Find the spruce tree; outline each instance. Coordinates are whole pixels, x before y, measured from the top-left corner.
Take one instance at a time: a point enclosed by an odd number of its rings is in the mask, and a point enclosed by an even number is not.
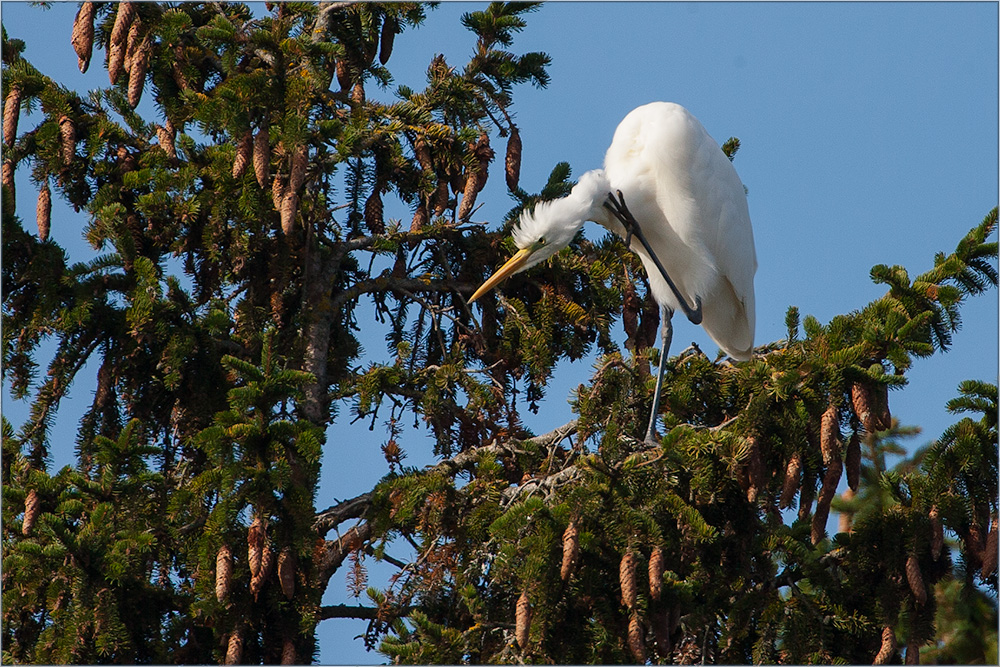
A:
[[[886,294],[825,324],[790,307],[787,338],[759,347],[751,361],[734,365],[691,347],[669,359],[662,409],[666,432],[654,448],[641,439],[651,400],[658,314],[637,259],[612,238],[585,239],[470,308],[465,299],[510,251],[509,227],[523,208],[568,193],[572,174],[561,162],[538,193],[519,183],[521,140],[511,112],[519,85],[546,86],[548,56],[513,49],[532,3],[492,3],[462,17],[477,42],[466,64],[433,58],[422,91],[399,85],[393,103],[376,102],[367,92],[389,82],[393,44],[426,18],[422,3],[268,3],[266,10],[230,3],[83,3],[68,33],[82,70],[103,62],[110,84],[83,97],[31,66],[18,39],[3,35],[3,366],[13,396],[31,399],[31,416],[22,426],[3,421],[3,658],[5,662],[307,663],[315,658],[317,626],[347,616],[368,619],[367,644],[399,663],[561,662],[884,662],[975,653],[937,647],[950,618],[989,620],[989,603],[977,592],[997,589],[997,388],[984,382],[964,382],[949,408],[966,415],[928,449],[890,469],[884,457],[903,430],[890,414],[889,391],[904,388],[911,364],[950,347],[964,301],[997,285],[996,209],[912,280],[904,267],[875,266],[870,275]],[[353,418],[388,423],[383,451],[392,471],[366,494],[338,503],[317,494],[330,428]],[[596,352],[601,359],[572,400],[578,418],[541,436],[525,429],[519,414],[536,407],[557,362]],[[75,465],[50,470],[54,412],[86,363],[99,367],[91,406],[77,428]],[[73,264],[51,236],[53,196],[82,211],[94,257]],[[500,227],[488,232],[475,215],[484,183],[501,172],[515,204]],[[420,420],[434,437],[436,463],[421,470],[403,465],[406,444],[397,423]],[[321,605],[332,575],[345,566],[364,605]],[[366,303],[388,330],[385,349],[366,358],[359,337]],[[40,192],[35,215],[14,210],[13,173],[27,171]],[[386,587],[365,587],[365,557],[395,563],[399,570]],[[826,518],[838,508],[853,515],[849,530],[830,535]],[[50,338],[57,348],[37,387],[39,346]],[[22,108],[42,110],[35,127],[18,126]],[[627,334],[624,353],[611,335],[619,317]],[[136,111],[144,96],[154,99],[155,114]],[[856,499],[835,499],[844,479]],[[401,562],[399,544],[416,554]]]

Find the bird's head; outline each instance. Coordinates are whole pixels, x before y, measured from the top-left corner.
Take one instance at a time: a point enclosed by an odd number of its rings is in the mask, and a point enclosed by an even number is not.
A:
[[[584,174],[567,197],[538,203],[532,211],[523,211],[519,221],[512,231],[513,239],[519,250],[476,291],[468,301],[473,302],[508,277],[531,267],[551,257],[571,242],[586,220],[593,220],[603,214],[603,204],[611,189],[603,170],[594,170]]]

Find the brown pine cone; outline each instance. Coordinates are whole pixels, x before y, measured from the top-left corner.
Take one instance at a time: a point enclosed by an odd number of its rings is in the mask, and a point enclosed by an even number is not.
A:
[[[829,514],[830,505],[835,494],[842,472],[843,464],[838,460],[834,460],[830,464],[824,477],[818,498],[812,522],[811,538],[814,545],[824,538],[826,524]]]
[[[860,437],[858,433],[853,432],[847,446],[845,462],[848,486],[851,490],[856,492],[859,488],[861,464],[861,456]]]
[[[420,231],[423,227],[427,225],[429,221],[428,211],[424,203],[422,201],[417,207],[414,214],[409,231],[414,232]]]
[[[820,443],[824,466],[829,466],[833,460],[840,461],[840,437],[837,412],[836,406],[831,403],[823,414],[821,420],[820,439]]]
[[[394,15],[386,15],[381,29],[379,49],[379,61],[384,66],[390,58],[394,42],[394,38],[398,30],[398,23]]]
[[[628,645],[634,659],[640,664],[645,664],[647,657],[643,636],[643,628],[637,612],[633,611],[630,619],[628,631]]]
[[[51,200],[51,194],[47,180],[41,187],[38,198],[36,209],[36,215],[39,239],[44,242],[49,238],[52,205]]]
[[[796,450],[791,456],[786,467],[786,470],[779,502],[779,509],[785,509],[790,507],[799,488],[801,480],[802,464],[801,454]]]
[[[248,130],[243,135],[238,143],[233,163],[232,174],[233,178],[239,180],[245,172],[247,167],[250,162],[253,150],[253,136],[252,132]]]
[[[309,160],[308,157],[308,146],[301,145],[296,147],[292,155],[288,185],[289,191],[298,194],[301,189],[305,179]]]
[[[124,41],[116,44],[112,43],[108,48],[108,70],[109,80],[112,85],[116,84],[121,74],[124,70],[124,64],[126,52],[126,45]]]
[[[75,18],[71,39],[71,43],[78,57],[78,65],[81,73],[86,73],[91,59],[94,33],[95,2],[83,2]]]
[[[116,16],[111,35],[111,45],[122,44],[126,41],[129,30],[136,15],[136,7],[134,3],[128,0],[124,0],[118,4]]]
[[[238,625],[230,634],[227,646],[227,651],[225,659],[225,664],[230,665],[237,665],[242,663],[242,659],[244,639],[243,640],[244,628]]]
[[[0,184],[9,189],[11,194],[11,201],[13,202],[15,198],[14,165],[10,160],[4,160],[0,169]]]
[[[905,568],[907,580],[915,599],[919,605],[925,604],[927,600],[927,593],[922,574],[916,557],[912,554],[907,557]]]
[[[579,534],[575,523],[571,521],[565,530],[562,539],[562,560],[560,574],[562,580],[567,581],[577,561],[579,553]]]
[[[247,545],[248,543],[248,563],[252,577],[258,576],[261,570],[263,558],[267,537],[263,522],[259,516],[255,516],[248,530]]]
[[[10,86],[8,93],[4,102],[3,117],[3,142],[5,146],[9,147],[13,145],[16,138],[22,95],[21,87],[15,84]]]
[[[281,225],[283,233],[287,236],[293,232],[299,200],[299,195],[287,187],[285,195],[281,203],[280,210]]]
[[[888,664],[895,653],[896,647],[896,641],[895,634],[891,626],[884,626],[882,632],[882,641],[881,646],[873,661],[874,665]]]
[[[60,141],[60,149],[63,162],[68,166],[72,161],[75,156],[76,142],[76,129],[72,119],[63,114],[59,119]]]
[[[527,649],[529,640],[530,620],[531,612],[530,603],[526,592],[522,592],[517,601],[516,608],[516,616],[515,635],[519,648],[523,651]]]
[[[620,563],[620,583],[623,603],[630,609],[634,608],[637,602],[636,561],[636,555],[630,550],[625,553]]]
[[[255,173],[258,183],[261,188],[265,188],[270,178],[270,155],[269,132],[267,127],[262,127],[258,131],[253,140],[253,164]],[[274,201],[276,209],[280,204],[280,197]]]
[[[30,535],[40,513],[41,507],[41,501],[36,489],[30,489],[25,500],[25,505],[24,518],[22,524],[22,534],[26,536]]]
[[[232,573],[233,567],[233,559],[231,550],[228,544],[223,544],[218,551],[216,563],[215,594],[219,602],[224,602],[228,595],[231,588]]]
[[[520,138],[518,129],[512,126],[508,140],[505,161],[505,176],[508,189],[513,192],[517,190],[518,186],[522,152],[522,143]]]
[[[282,591],[286,598],[290,600],[294,597],[295,585],[295,557],[291,547],[286,546],[282,550],[278,558],[278,577]]]
[[[159,144],[171,160],[177,160],[177,155],[175,145],[175,134],[172,128],[156,125],[156,132]]]
[[[663,573],[665,569],[665,565],[663,551],[659,545],[653,548],[648,565],[648,573],[650,589],[650,596],[654,601],[658,601],[662,594]]]
[[[129,105],[133,108],[137,106],[141,98],[145,81],[148,65],[151,53],[151,44],[148,40],[144,40],[137,50],[131,61],[131,66],[129,70],[128,101]]]

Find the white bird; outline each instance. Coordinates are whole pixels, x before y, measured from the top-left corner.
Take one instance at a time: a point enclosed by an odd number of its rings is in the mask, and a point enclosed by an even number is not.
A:
[[[523,212],[512,237],[520,250],[482,285],[470,299],[471,303],[507,277],[543,261],[568,245],[587,220],[595,221],[623,238],[640,257],[646,271],[653,296],[663,311],[662,348],[647,440],[653,440],[664,367],[672,333],[671,317],[675,310],[682,310],[693,323],[700,324],[721,349],[736,361],[749,359],[753,348],[755,324],[754,276],[757,262],[745,188],[730,160],[690,111],[675,103],[657,102],[634,109],[619,124],[605,158],[604,169],[586,172],[566,197],[537,204],[532,212]]]

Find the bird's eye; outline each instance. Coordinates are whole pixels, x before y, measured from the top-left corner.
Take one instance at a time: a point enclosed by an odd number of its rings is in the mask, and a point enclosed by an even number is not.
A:
[[[538,241],[539,244],[541,245],[545,245],[546,243],[546,241],[544,237],[540,237]]]

